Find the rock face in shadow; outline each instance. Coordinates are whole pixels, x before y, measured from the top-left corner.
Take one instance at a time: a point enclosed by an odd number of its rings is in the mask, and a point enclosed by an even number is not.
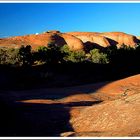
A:
[[[81,50],[85,47],[90,46],[86,44],[89,44],[96,47],[104,47],[102,48],[108,47],[113,45],[117,45],[117,47],[119,47],[123,44],[127,45],[128,46],[135,47],[138,42],[139,44],[140,40],[139,41],[138,37],[121,32],[107,32],[103,33],[91,32],[72,32],[62,33],[59,31],[55,31],[49,31],[39,34],[34,34],[22,36],[18,36],[6,38],[1,38],[0,41],[0,47],[10,47],[17,48],[21,46],[22,45],[31,45],[33,48],[34,49],[38,48],[40,46],[48,46],[48,44],[53,43],[57,44],[58,46],[62,46],[66,44],[69,46],[70,50],[77,51],[77,50]]]

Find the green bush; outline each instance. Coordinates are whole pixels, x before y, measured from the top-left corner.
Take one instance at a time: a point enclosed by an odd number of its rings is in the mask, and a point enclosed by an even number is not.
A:
[[[94,63],[104,64],[109,63],[108,57],[107,54],[100,52],[99,49],[95,49],[91,50],[89,54],[90,54],[89,60]]]
[[[27,47],[22,46],[21,48],[0,48],[0,64],[7,65],[13,65],[17,66],[28,65],[32,65],[33,62],[32,57],[31,46],[25,46]]]
[[[78,51],[70,51],[66,56],[65,55],[63,59],[66,61],[68,61],[76,63],[85,61],[86,55],[84,51],[82,50]]]
[[[7,63],[10,64],[15,65],[19,65],[20,61],[19,63],[19,49],[18,49],[10,48],[12,49],[8,49],[7,52],[7,57],[8,55],[7,59]]]
[[[43,62],[41,63],[52,64],[61,63],[63,61],[64,53],[62,50],[62,47],[55,45],[57,44],[52,44],[50,43],[48,47],[44,47],[44,46],[38,48],[37,52],[33,54],[35,54],[35,59],[38,61]]]
[[[21,49],[20,47],[18,55],[19,57],[20,65],[25,66],[34,64],[33,63],[33,59],[31,50],[31,46],[29,45],[25,46],[27,47],[21,46]]]
[[[65,53],[63,54],[67,55],[71,53],[70,49],[69,51],[69,46],[67,45],[65,45],[60,48],[61,53]]]
[[[5,48],[0,48],[0,64],[6,64],[7,53],[7,49]]]
[[[36,51],[32,51],[30,45],[25,46],[27,47],[21,46],[21,48],[14,49],[16,48],[0,48],[0,64],[5,65],[25,66],[32,66],[34,63],[35,65],[42,64],[40,65],[47,64],[54,64],[71,62],[72,63],[90,62],[94,63],[103,64],[109,63],[112,64],[121,63],[125,64],[130,62],[133,63],[138,63],[138,61],[136,61],[140,59],[140,45],[137,45],[136,48],[133,48],[129,46],[123,45],[119,49],[115,46],[112,46],[105,49],[107,50],[102,51],[98,49],[93,49],[89,51],[91,52],[86,53],[82,50],[77,51],[73,51],[69,50],[69,45],[59,46],[53,43],[50,43],[48,47],[42,46],[39,47]]]
[[[0,64],[7,65],[19,65],[19,49],[9,48],[0,48]]]
[[[41,47],[38,47],[37,51],[33,52],[33,56],[34,62],[39,62],[37,63],[41,64],[47,63],[47,58],[48,48],[44,46],[39,46]]]

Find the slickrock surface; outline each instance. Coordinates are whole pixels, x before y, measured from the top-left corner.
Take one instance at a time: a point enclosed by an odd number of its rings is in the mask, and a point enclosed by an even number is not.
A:
[[[132,95],[127,98],[127,97],[122,98],[117,100],[111,101],[107,103],[96,105],[83,109],[77,117],[71,119],[70,122],[73,127],[74,131],[79,133],[84,132],[84,133],[87,132],[95,135],[96,131],[98,133],[102,133],[102,136],[106,135],[107,136],[111,135],[118,136],[126,135],[131,135],[137,132],[138,133],[139,132],[137,135],[140,135],[140,112],[140,94],[134,94],[136,95]]]
[[[124,95],[122,94],[131,95],[136,93],[140,93],[140,74],[136,75],[130,77],[115,81],[109,83],[97,90],[96,92],[99,92],[104,94],[108,93],[106,94],[115,95],[113,96],[118,95]]]
[[[59,136],[66,137],[70,136],[75,137],[79,136],[86,137],[95,137],[106,136],[104,137],[118,136],[122,137],[127,136],[140,136],[140,74],[112,82],[108,82],[95,84],[85,85],[82,86],[51,89],[40,89],[17,91],[7,91],[7,93],[1,93],[0,96],[3,101],[6,105],[7,109],[2,109],[3,118],[8,117],[2,120],[5,124],[5,128],[6,132],[10,135],[11,133],[18,136],[55,136]],[[13,117],[12,124],[9,118],[13,113]],[[1,126],[1,130],[3,130],[3,126]],[[10,113],[7,113],[9,108]],[[1,105],[2,108],[5,105]],[[9,122],[6,121],[9,120]]]

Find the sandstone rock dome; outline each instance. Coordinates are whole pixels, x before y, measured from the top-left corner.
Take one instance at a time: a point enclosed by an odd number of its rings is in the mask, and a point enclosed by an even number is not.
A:
[[[6,38],[0,39],[0,47],[12,47],[17,48],[21,46],[22,45],[31,45],[33,49],[35,49],[39,47],[40,46],[48,46],[48,44],[52,42],[58,45],[58,46],[62,46],[66,44],[70,47],[71,50],[77,50],[81,49],[80,50],[84,48],[83,42],[79,39],[71,35],[67,34],[61,33],[58,31],[46,31],[48,32],[43,32],[45,33],[34,35],[36,34],[22,36],[18,36]]]
[[[139,43],[140,42],[138,38],[135,36],[121,32],[106,32],[102,33],[94,32],[70,32],[68,33],[74,35],[74,36],[79,38],[84,42],[91,41],[89,42],[95,43],[103,47],[109,47],[107,46],[117,45],[118,48],[121,47],[122,44],[124,44],[128,46],[135,47],[137,43]]]
[[[60,35],[62,36],[60,37],[63,37],[66,42],[67,45],[69,46],[70,50],[74,50],[74,51],[83,49],[84,48],[84,44],[83,43],[80,39],[75,37],[75,36],[64,33]]]
[[[104,32],[106,33],[101,33],[101,35],[105,37],[114,41],[116,41],[116,45],[119,47],[123,44],[127,45],[128,46],[135,47],[135,46],[139,41],[136,37],[136,36],[131,35],[121,32]],[[111,45],[113,45],[112,43]]]
[[[99,35],[101,34],[97,33],[93,33],[89,32],[90,33],[86,32],[72,32],[68,34],[71,34],[78,38],[82,40],[83,43],[90,42],[94,44],[96,44],[103,47],[107,47],[111,45],[109,44],[108,40],[104,37]]]
[[[0,41],[0,47],[12,47],[17,48],[21,46],[22,45],[31,45],[34,50],[40,46],[48,46],[48,44],[52,42],[60,46],[62,46],[66,44],[69,46],[70,50],[76,51],[77,50],[81,50],[85,48],[87,42],[90,43],[95,46],[104,47],[102,48],[108,47],[113,45],[117,45],[117,47],[119,47],[123,44],[133,47],[135,47],[138,42],[139,44],[140,40],[139,41],[138,37],[121,32],[107,32],[103,33],[93,32],[73,32],[61,33],[60,31],[52,30],[54,31],[49,31],[39,34],[34,34],[22,36],[18,36],[6,38],[1,38]]]

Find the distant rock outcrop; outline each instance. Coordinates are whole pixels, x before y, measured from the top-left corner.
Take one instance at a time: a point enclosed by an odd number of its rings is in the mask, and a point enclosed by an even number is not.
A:
[[[71,35],[67,34],[61,33],[58,31],[48,31],[41,34],[37,34],[36,36],[36,34],[21,36],[12,37],[8,38],[4,38],[0,40],[0,47],[12,47],[17,48],[21,46],[22,45],[26,46],[27,45],[31,45],[33,49],[35,49],[39,47],[40,46],[48,46],[48,44],[53,43],[54,43],[59,46],[62,46],[66,44],[69,46],[70,50],[80,50],[84,48],[83,42],[79,39]]]
[[[104,47],[109,47],[110,45],[109,41],[104,37],[99,35],[101,34],[98,33],[84,32],[72,32],[67,34],[70,34],[80,39],[80,41],[81,39],[83,43],[85,43],[89,42],[93,44],[94,45]]]
[[[48,44],[52,43],[52,42],[60,46],[62,46],[66,44],[69,46],[70,50],[76,51],[77,50],[81,50],[91,45],[92,46],[103,48],[109,47],[110,46],[115,45],[118,47],[119,47],[123,44],[127,45],[128,46],[135,47],[138,42],[139,44],[140,40],[139,41],[138,37],[124,33],[120,32],[107,32],[103,33],[91,32],[74,32],[62,33],[59,31],[54,30],[52,31],[47,31],[40,34],[33,34],[29,35],[12,37],[6,38],[1,38],[0,41],[0,47],[12,47],[17,48],[21,46],[22,45],[26,46],[27,45],[31,45],[34,50],[40,46],[48,46]]]
[[[125,44],[125,45],[133,47],[137,46],[135,45],[140,42],[138,38],[135,36],[131,35],[121,32],[106,32],[102,33],[92,32],[69,32],[69,34],[71,34],[75,36],[76,37],[80,38],[84,43],[87,42],[91,42],[103,47],[109,47],[107,46],[117,45],[118,48],[122,46],[121,45]]]
[[[112,40],[112,44],[110,41],[110,45],[113,45],[113,41],[115,41],[117,46],[117,47],[121,47],[122,44],[124,44],[128,46],[135,47],[138,42],[139,44],[139,40],[135,37],[137,36],[130,35],[122,32],[104,32],[106,33],[102,33],[101,35],[111,40]]]

